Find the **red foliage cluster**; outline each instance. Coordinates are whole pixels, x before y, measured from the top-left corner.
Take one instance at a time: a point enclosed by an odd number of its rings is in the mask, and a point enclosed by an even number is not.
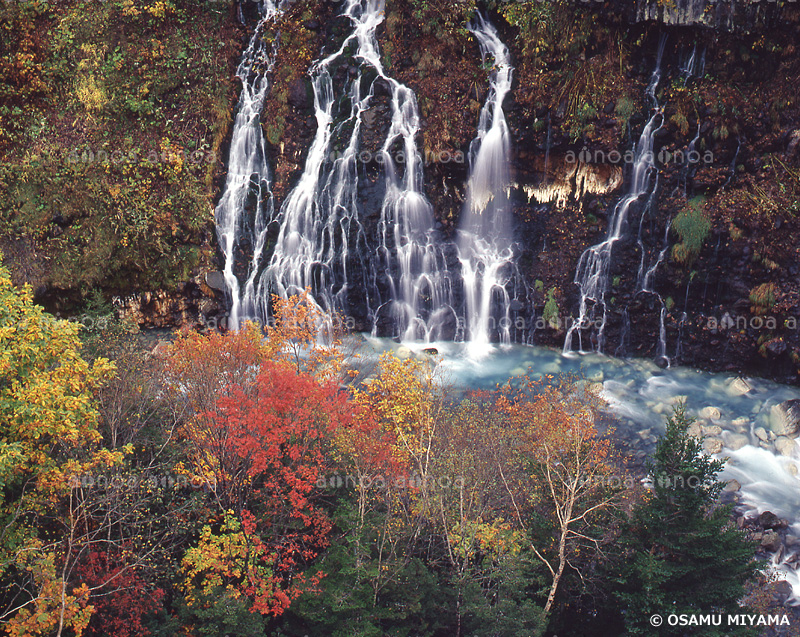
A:
[[[116,555],[103,551],[91,551],[84,562],[79,565],[77,570],[80,577],[93,591],[91,602],[95,609],[84,635],[102,637],[113,635],[117,637],[137,637],[150,634],[149,630],[142,624],[142,618],[148,614],[157,610],[165,593],[161,588],[152,589],[140,576],[135,567],[127,564],[123,555]]]

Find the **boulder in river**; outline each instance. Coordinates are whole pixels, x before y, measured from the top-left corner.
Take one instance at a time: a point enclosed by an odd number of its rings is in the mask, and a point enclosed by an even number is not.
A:
[[[728,389],[728,393],[732,396],[740,396],[749,393],[753,388],[745,379],[741,378],[735,378],[731,383]]]
[[[776,551],[780,548],[781,544],[781,538],[775,531],[769,530],[762,535],[761,542],[761,547],[768,551],[772,552]]]
[[[740,449],[749,444],[750,440],[746,434],[739,433],[730,434],[727,438],[727,442],[726,447],[732,451],[736,451]]]
[[[770,413],[770,425],[773,432],[778,436],[782,436],[797,437],[800,433],[800,399],[788,400],[772,406]]]
[[[721,435],[722,431],[721,427],[717,425],[710,425],[708,426],[702,426],[701,430],[704,436],[717,436]]]
[[[723,443],[721,439],[715,438],[707,438],[703,443],[703,448],[706,453],[711,454],[716,454],[721,452],[723,448]]]
[[[770,511],[766,510],[759,515],[757,521],[757,525],[765,529],[782,529],[788,527],[788,522],[782,519],[777,515]]]
[[[711,420],[719,420],[721,416],[720,410],[716,407],[711,406],[707,406],[702,409],[698,412],[699,417],[704,419]]]
[[[785,436],[781,436],[776,439],[774,444],[776,449],[781,455],[788,456],[793,456],[797,447],[797,442],[793,439]]]

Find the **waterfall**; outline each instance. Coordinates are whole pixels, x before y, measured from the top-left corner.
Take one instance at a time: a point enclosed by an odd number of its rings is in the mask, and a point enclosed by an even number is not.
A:
[[[698,54],[697,49],[697,44],[694,43],[690,53],[680,65],[679,70],[685,87],[691,77],[698,77],[703,74],[705,65],[705,49]]]
[[[493,63],[488,96],[480,114],[477,136],[470,145],[470,171],[465,206],[462,214],[457,244],[461,264],[466,310],[466,335],[474,349],[486,348],[494,338],[507,345],[511,340],[511,324],[510,309],[512,299],[507,287],[514,275],[512,238],[508,194],[510,184],[509,169],[510,135],[502,106],[504,99],[511,87],[513,70],[508,49],[500,40],[494,27],[479,14],[469,28],[478,40],[484,63],[490,55]]]
[[[648,254],[644,241],[643,231],[645,220],[652,216],[652,209],[655,204],[656,197],[658,192],[659,176],[660,175],[656,174],[655,181],[647,201],[641,214],[637,238],[637,244],[641,253],[640,263],[637,278],[637,283],[640,292],[648,292],[652,293],[651,284],[651,280],[654,273],[666,254],[669,247],[668,236],[669,226],[665,233],[662,249],[652,267],[647,268]]]
[[[358,146],[364,115],[373,96],[373,87],[362,93],[363,68],[345,87],[347,100],[337,99],[331,68],[338,63],[345,63],[349,46],[356,45],[356,58],[367,59],[374,53],[376,28],[383,21],[382,2],[348,0],[343,12],[353,25],[352,31],[336,51],[314,64],[310,70],[317,128],[299,181],[287,197],[277,217],[279,230],[272,256],[259,281],[258,290],[262,315],[268,315],[270,291],[284,297],[311,289],[311,299],[326,312],[346,312],[349,307],[348,298],[352,286],[357,285],[358,292],[365,293],[363,280],[351,281],[352,255],[359,257],[364,251],[364,231],[359,219],[356,197],[358,186]],[[349,103],[349,112],[339,113],[338,108],[342,102]],[[336,144],[345,138],[344,151],[336,152]]]
[[[368,61],[391,89],[392,116],[390,128],[380,153],[385,171],[386,191],[380,215],[376,271],[389,273],[390,297],[374,311],[373,334],[377,334],[388,306],[394,334],[407,341],[421,340],[427,343],[444,337],[447,332],[454,333],[457,320],[454,309],[452,278],[447,266],[447,259],[436,232],[432,206],[423,193],[423,166],[416,140],[420,127],[420,119],[415,95],[411,89],[386,76],[375,47]],[[403,144],[401,153],[392,153],[398,143]],[[404,167],[401,177],[399,169],[401,163]]]
[[[699,163],[699,159],[693,159],[697,156],[696,145],[699,139],[701,126],[698,118],[696,135],[690,142],[687,149],[687,161],[683,168],[679,177],[679,183],[683,181],[683,189],[684,197],[688,198],[689,183],[694,176],[697,170],[697,166]]]
[[[301,176],[277,214],[279,229],[272,256],[259,280],[257,295],[261,303],[261,315],[267,315],[270,292],[284,297],[311,288],[311,299],[325,311],[346,314],[355,303],[365,306],[375,333],[387,333],[407,339],[436,340],[446,325],[455,322],[450,277],[435,229],[432,206],[423,193],[422,160],[416,143],[420,120],[414,92],[385,73],[375,33],[385,18],[384,0],[348,0],[341,13],[352,24],[352,30],[336,51],[312,65],[310,72],[317,128]],[[360,144],[367,111],[372,107],[378,82],[389,90],[391,101],[391,123],[375,163],[383,167],[385,187],[378,226],[378,246],[369,247],[359,211]],[[350,64],[351,57],[361,64],[338,95],[334,80],[335,68]],[[396,152],[397,143],[403,144],[401,153]]]
[[[617,203],[609,219],[607,234],[604,241],[585,250],[580,257],[574,280],[579,287],[580,298],[579,317],[570,327],[565,338],[564,353],[572,351],[574,333],[578,331],[579,349],[583,351],[582,332],[599,307],[603,314],[597,336],[597,352],[603,352],[604,334],[607,322],[607,310],[605,296],[609,286],[609,273],[614,245],[623,236],[630,208],[651,190],[652,174],[656,169],[653,150],[655,134],[663,124],[663,113],[657,103],[655,92],[661,77],[661,63],[665,42],[663,35],[659,43],[656,63],[646,93],[653,106],[653,113],[646,124],[634,148],[634,159],[632,175],[627,194]]]
[[[666,328],[665,323],[667,311],[666,306],[660,296],[657,296],[661,302],[661,308],[659,316],[659,334],[656,355],[656,361],[659,366],[669,367],[671,362],[667,355],[666,338]]]
[[[734,177],[736,173],[736,164],[741,147],[741,141],[740,137],[737,137],[737,147],[732,160],[730,164],[730,173],[727,179],[720,189],[721,190],[725,189],[730,183]]]
[[[265,28],[281,11],[272,0],[268,0],[259,7],[260,18],[237,69],[237,76],[241,81],[242,87],[233,128],[228,163],[228,171],[222,195],[215,210],[217,235],[224,262],[223,274],[230,303],[229,325],[237,328],[241,319],[257,318],[255,284],[260,262],[265,245],[267,225],[272,215],[273,207],[270,172],[266,161],[265,142],[260,123],[260,117],[265,99],[270,87],[269,76],[274,60],[274,52],[261,37]],[[237,263],[238,250],[246,244],[252,252],[246,263]],[[236,271],[244,272],[244,291]]]

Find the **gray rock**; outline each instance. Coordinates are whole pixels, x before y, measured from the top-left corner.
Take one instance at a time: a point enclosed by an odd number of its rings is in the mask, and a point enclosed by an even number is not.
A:
[[[783,605],[793,594],[793,589],[790,583],[785,580],[779,580],[781,581],[772,582],[769,586],[775,600],[779,605]]]
[[[748,436],[740,433],[730,434],[727,439],[727,446],[730,450],[735,451],[740,449],[749,444],[750,441]]]
[[[700,418],[711,420],[719,420],[721,416],[720,410],[716,407],[711,406],[707,406],[700,410],[698,414]]]
[[[729,480],[724,488],[724,491],[729,492],[737,492],[741,488],[741,484],[736,480]]]
[[[290,105],[298,109],[304,109],[310,107],[310,102],[305,78],[298,78],[289,84],[289,90],[288,101]]]
[[[715,438],[707,438],[703,443],[703,448],[706,453],[711,454],[716,454],[721,452],[724,446],[722,440]]]
[[[221,291],[226,291],[226,286],[224,276],[222,272],[216,271],[210,271],[205,274],[205,281],[208,286],[213,289]]]
[[[779,436],[784,436],[797,437],[800,432],[800,399],[796,399],[786,401],[772,406],[770,413],[770,425],[773,432]]]
[[[703,436],[702,427],[697,423],[693,423],[688,427],[687,432],[688,436],[699,438]]]
[[[766,430],[762,427],[758,427],[754,429],[754,435],[760,440],[765,442],[769,440]]]
[[[785,436],[781,436],[776,439],[774,444],[776,449],[781,455],[788,456],[793,456],[795,452],[797,445],[794,439]]]
[[[780,548],[781,544],[781,539],[779,535],[775,531],[769,530],[764,533],[761,539],[761,547],[767,550],[772,552],[776,551]]]
[[[728,393],[733,396],[740,396],[749,393],[753,388],[745,379],[741,378],[737,378],[732,381],[729,387]]]

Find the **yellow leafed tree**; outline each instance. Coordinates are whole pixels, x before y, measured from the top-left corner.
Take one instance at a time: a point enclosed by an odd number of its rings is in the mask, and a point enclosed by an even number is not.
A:
[[[13,606],[2,611],[0,618],[12,634],[60,634],[68,626],[78,635],[88,620],[84,596],[69,594],[66,573],[74,543],[75,517],[71,514],[63,521],[67,537],[50,535],[40,539],[37,527],[41,516],[56,516],[80,476],[120,462],[124,451],[112,452],[102,448],[94,399],[96,390],[114,373],[114,367],[107,359],[98,359],[91,364],[81,357],[77,325],[55,319],[33,303],[31,289],[14,287],[7,269],[0,267],[0,488],[0,579],[4,588],[15,572],[16,576],[11,584],[20,590]]]

